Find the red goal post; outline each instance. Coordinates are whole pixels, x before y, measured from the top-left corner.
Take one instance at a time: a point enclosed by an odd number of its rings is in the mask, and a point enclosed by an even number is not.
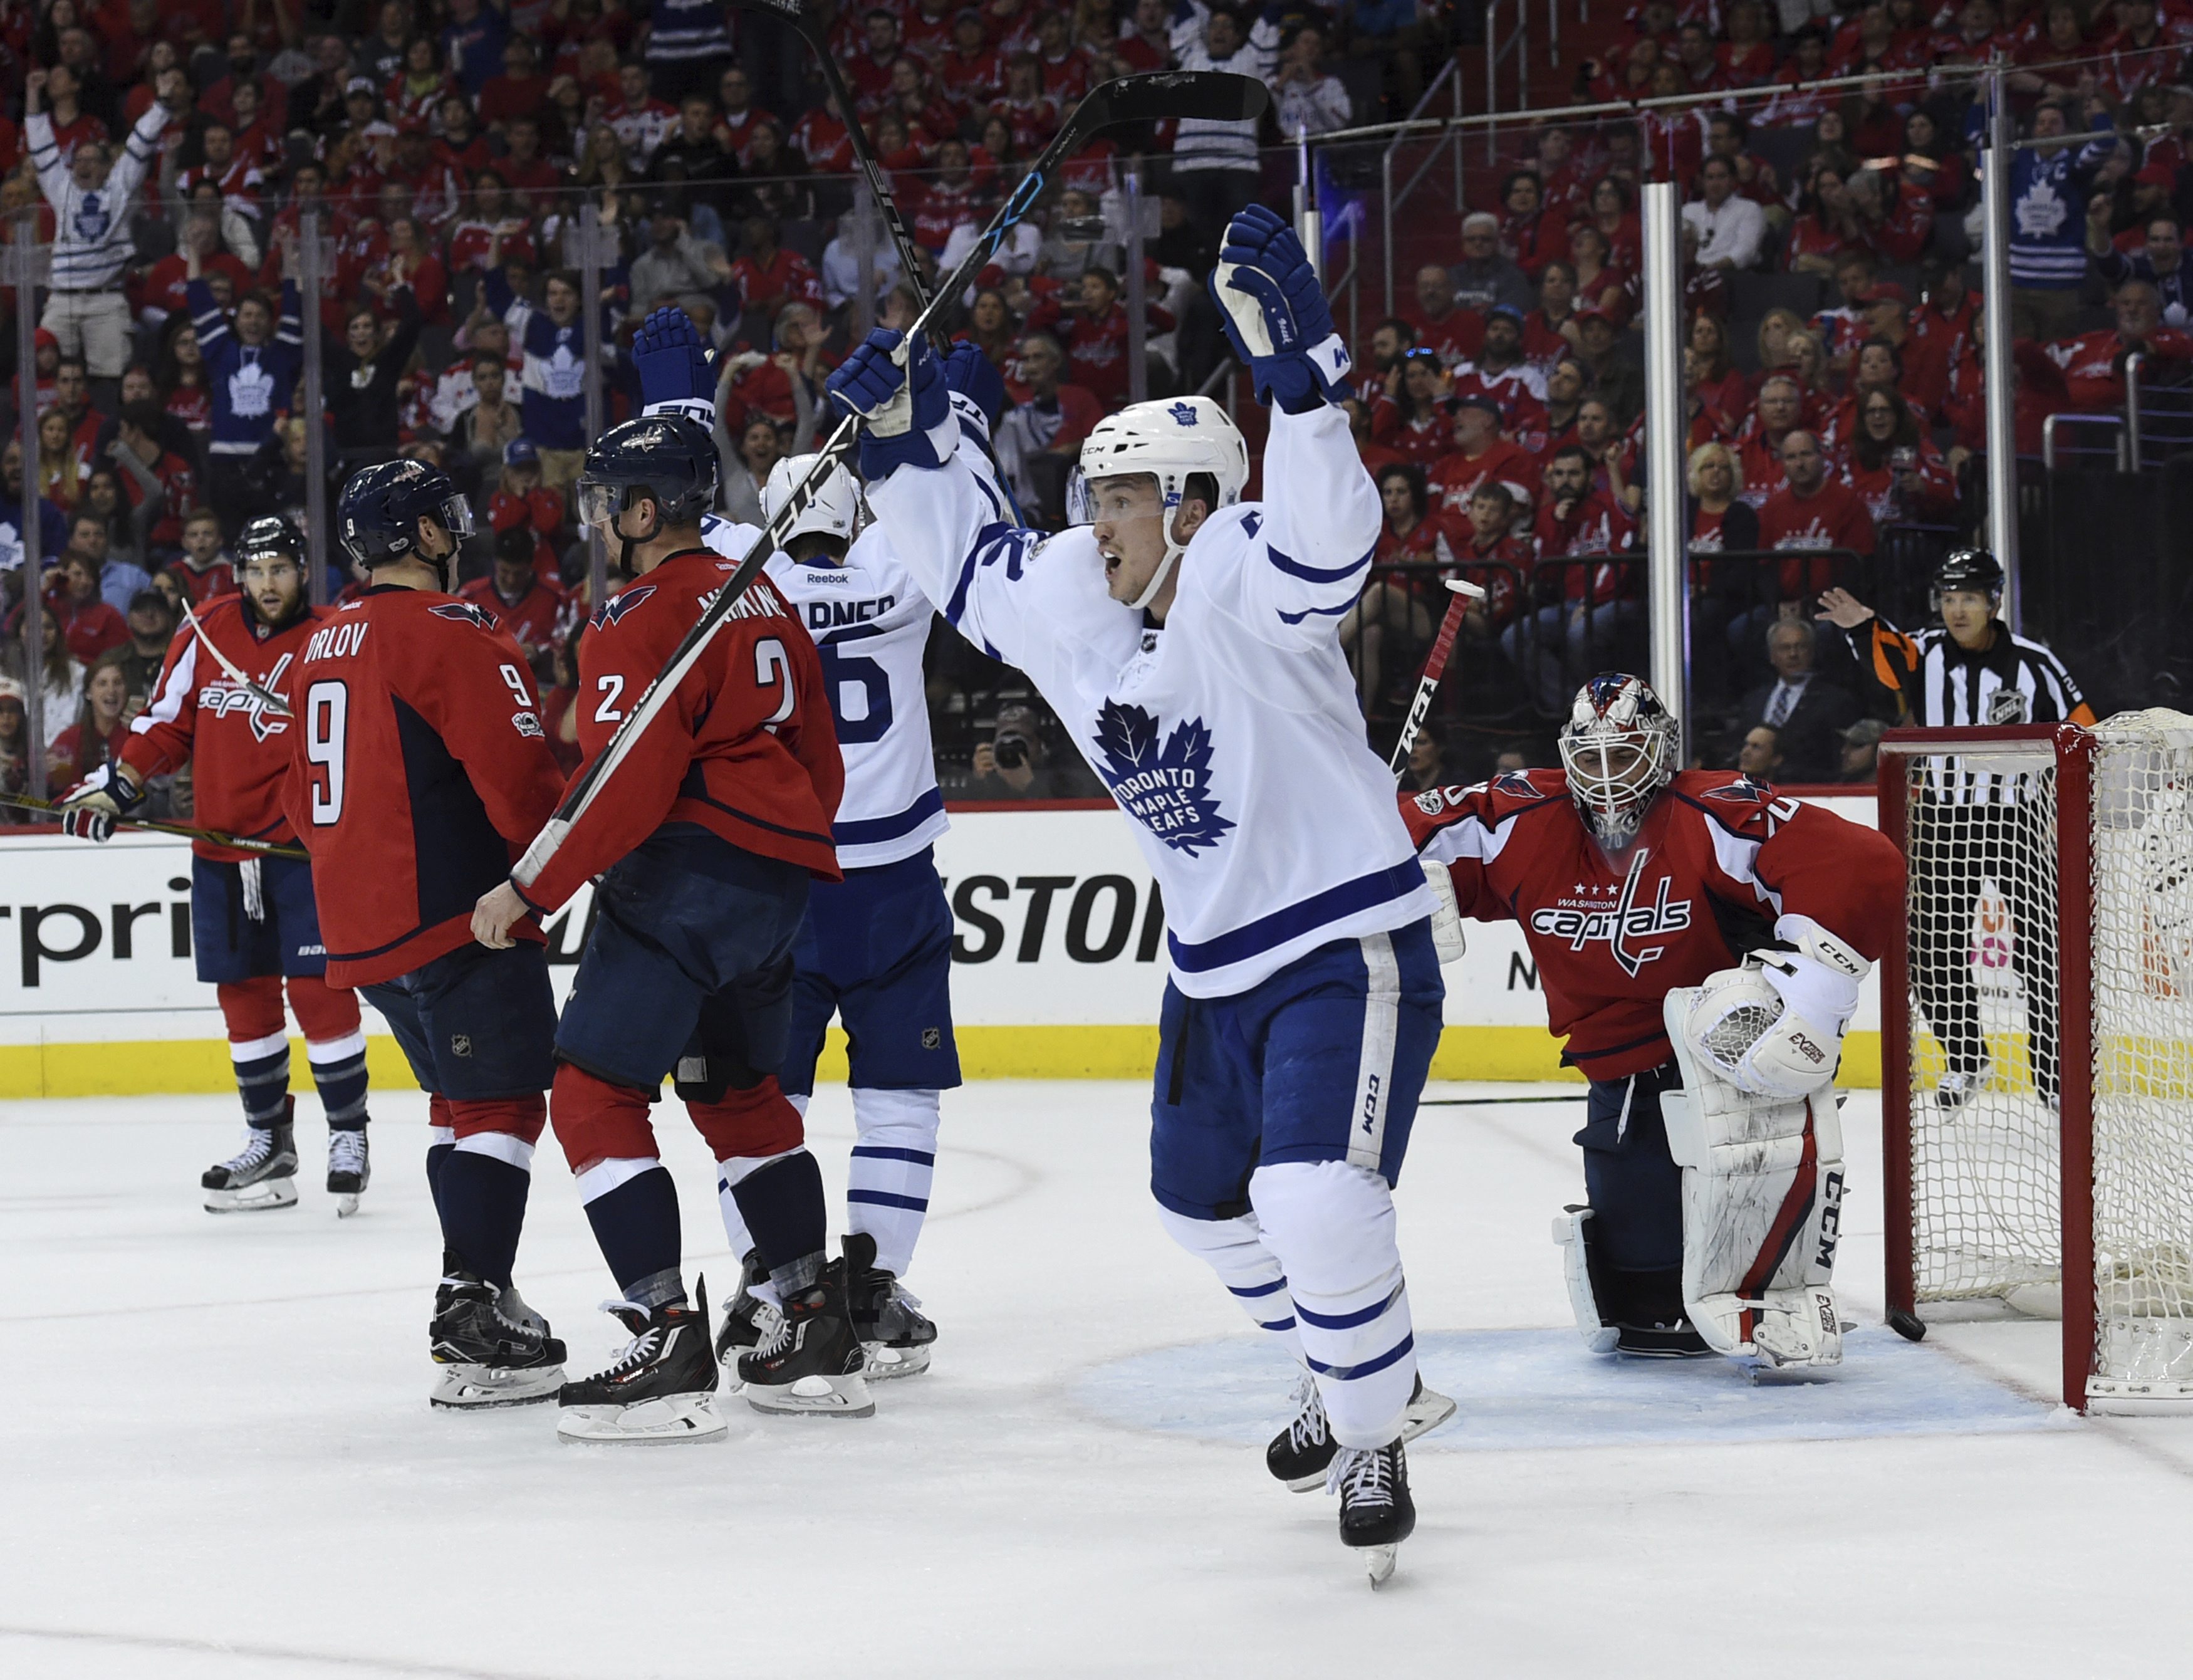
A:
[[[1907,856],[1906,937],[1892,942],[1882,964],[1883,1136],[1887,1308],[1891,1325],[1915,1340],[1927,1303],[1988,1300],[2062,1320],[2062,1398],[2079,1410],[2193,1403],[2193,716],[2140,711],[2089,728],[2051,725],[1890,731],[1881,743],[1880,823]]]

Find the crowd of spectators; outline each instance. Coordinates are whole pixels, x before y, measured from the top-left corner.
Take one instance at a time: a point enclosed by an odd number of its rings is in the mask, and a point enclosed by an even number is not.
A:
[[[37,410],[10,427],[0,506],[0,778],[20,777],[22,698],[41,691],[55,779],[89,768],[146,694],[179,606],[228,588],[227,548],[254,517],[306,518],[317,430],[329,480],[398,453],[437,461],[476,499],[481,531],[464,556],[463,589],[517,634],[550,687],[570,682],[591,560],[570,507],[594,381],[612,422],[637,400],[626,349],[649,309],[679,302],[717,345],[725,512],[753,519],[770,465],[816,439],[822,382],[859,323],[910,321],[916,290],[854,190],[850,140],[797,34],[764,13],[691,0],[13,0],[0,13],[0,238],[51,244],[52,282],[34,297]],[[1698,567],[1699,688],[1732,727],[1780,663],[1771,635],[1892,525],[1948,530],[1971,519],[1968,457],[1981,446],[1978,296],[1967,278],[1976,174],[1970,65],[2008,51],[2022,123],[2047,144],[2018,156],[2013,255],[2021,444],[2048,411],[2121,404],[2126,353],[2192,356],[2179,246],[2193,95],[2179,84],[2193,15],[2133,0],[2099,6],[1896,0],[1831,15],[1804,0],[1647,0],[1629,14],[1630,43],[1583,67],[1579,100],[1695,92],[1709,102],[1625,121],[1519,125],[1529,148],[1471,176],[1472,206],[1358,350],[1357,436],[1389,512],[1381,572],[1343,630],[1373,714],[1410,676],[1446,569],[1470,573],[1492,592],[1469,628],[1520,715],[1543,716],[1584,668],[1637,653],[1642,413],[1637,187],[1657,175],[1686,184],[1689,525],[1698,549],[1831,550],[1828,556]],[[1224,342],[1203,287],[1227,214],[1253,198],[1285,203],[1287,139],[1404,113],[1442,63],[1457,11],[1411,0],[1280,0],[1245,10],[1192,0],[896,0],[834,8],[831,45],[907,215],[926,282],[949,270],[1087,86],[1125,72],[1221,66],[1268,80],[1275,107],[1262,125],[1194,123],[1106,134],[1074,158],[948,314],[1007,376],[995,452],[1024,509],[1055,525],[1079,441],[1137,382],[1156,395],[1223,381]],[[1003,725],[1025,683],[940,636],[930,689],[950,772],[970,794],[1025,797],[1023,770],[1079,787],[1053,725]],[[1139,275],[1127,274],[1127,169],[1154,209]],[[43,559],[45,643],[28,645],[26,547]],[[1812,707],[1784,758],[1825,764]],[[1855,92],[1805,89],[1830,73],[1873,77]],[[38,496],[33,546],[20,530],[26,473]],[[321,370],[318,411],[303,399],[307,345]],[[1786,694],[1756,724],[1792,733]],[[1024,735],[1033,749],[1014,766],[995,748]],[[1831,682],[1838,638],[1815,656]]]
[[[1481,675],[1468,701],[1480,724],[1555,719],[1584,674],[1644,659],[1640,187],[1671,179],[1682,192],[1686,525],[1692,550],[1692,695],[1720,763],[1749,758],[1795,781],[1870,774],[1844,639],[1811,634],[1819,591],[1852,577],[1921,613],[1931,563],[1980,522],[1984,323],[1977,280],[1984,89],[1972,73],[2002,54],[2019,135],[2011,175],[2011,297],[2018,452],[2038,456],[2049,414],[2122,415],[2129,356],[2144,352],[2159,383],[2193,373],[2181,227],[2193,201],[2193,8],[2149,1],[1887,0],[1830,12],[1824,3],[1643,0],[1627,13],[1623,43],[1577,71],[1578,105],[1696,95],[1630,118],[1536,113],[1473,184],[1455,249],[1434,252],[1358,352],[1357,442],[1388,510],[1377,571],[1343,630],[1369,712],[1397,716],[1455,575],[1488,589],[1465,624]]]

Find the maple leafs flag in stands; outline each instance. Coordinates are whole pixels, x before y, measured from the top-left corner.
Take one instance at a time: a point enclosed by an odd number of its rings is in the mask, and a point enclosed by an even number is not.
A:
[[[1211,749],[1211,732],[1200,719],[1186,720],[1174,727],[1159,748],[1158,719],[1142,708],[1108,700],[1100,712],[1094,733],[1106,760],[1100,768],[1119,803],[1165,845],[1193,857],[1200,847],[1213,846],[1236,824],[1222,815],[1207,787]]]

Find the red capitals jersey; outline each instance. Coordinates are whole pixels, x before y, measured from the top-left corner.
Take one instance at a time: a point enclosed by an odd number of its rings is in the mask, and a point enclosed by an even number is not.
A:
[[[593,804],[524,895],[531,903],[551,911],[667,823],[696,823],[744,851],[803,865],[823,880],[840,879],[830,831],[844,788],[844,773],[818,654],[808,634],[766,578],[757,578],[615,774],[614,785]],[[710,549],[691,549],[671,556],[604,605],[592,618],[581,644],[577,731],[587,765],[605,748],[623,719],[736,566]]]
[[[313,629],[287,689],[296,712],[285,809],[315,866],[316,894],[332,986],[365,986],[408,972],[467,943],[476,899],[508,878],[511,864],[551,816],[563,787],[523,653],[473,605],[442,593],[381,584],[336,609]],[[539,928],[521,923],[515,936],[540,942]]]
[[[120,756],[131,769],[147,778],[192,763],[196,823],[220,832],[288,844],[296,840],[283,807],[291,752],[292,720],[280,716],[232,679],[186,627],[174,638],[145,711],[135,720]],[[230,662],[262,688],[286,695],[294,666],[314,629],[332,615],[328,608],[309,609],[298,621],[269,634],[239,595],[231,593],[194,609],[206,636]],[[243,861],[258,855],[199,840],[192,846],[197,855],[217,861]]]
[[[1559,770],[1528,770],[1474,786],[1401,796],[1400,809],[1423,857],[1448,865],[1460,913],[1467,919],[1519,921],[1532,954],[1554,1033],[1566,1039],[1563,1059],[1595,1080],[1616,1079],[1661,1064],[1673,1056],[1661,1014],[1665,995],[1734,965],[1744,952],[1772,942],[1773,921],[1783,914],[1806,915],[1874,960],[1902,930],[1903,857],[1886,837],[1732,771],[1682,771],[1647,813],[1636,842],[1622,859],[1610,860],[1590,835]]]

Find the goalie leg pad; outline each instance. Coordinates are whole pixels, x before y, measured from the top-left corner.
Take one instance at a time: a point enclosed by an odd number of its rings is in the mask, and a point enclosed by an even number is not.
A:
[[[1841,1327],[1830,1286],[1843,1183],[1842,1143],[1835,1098],[1829,1091],[1797,1098],[1750,1094],[1725,1078],[1692,1049],[1682,1029],[1699,997],[1699,989],[1678,989],[1664,1006],[1685,1087],[1662,1098],[1669,1146],[1683,1178],[1683,1296],[1686,1312],[1701,1335],[1719,1352],[1755,1356],[1775,1366],[1832,1367],[1841,1360]]]

